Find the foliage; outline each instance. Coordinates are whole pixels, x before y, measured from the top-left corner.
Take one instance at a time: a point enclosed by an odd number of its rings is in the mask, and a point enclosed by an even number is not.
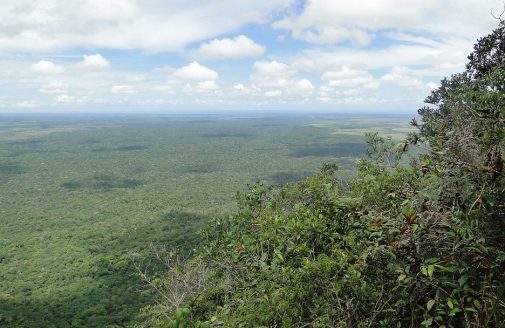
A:
[[[505,322],[505,177],[503,170],[505,147],[505,74],[504,27],[503,22],[493,33],[479,40],[465,72],[443,80],[442,85],[426,99],[428,106],[418,110],[423,122],[411,121],[418,131],[409,134],[405,141],[397,145],[376,134],[368,134],[369,158],[358,161],[358,175],[347,183],[338,178],[337,165],[324,165],[320,172],[296,184],[275,188],[258,183],[239,199],[239,210],[229,217],[213,219],[202,235],[204,242],[198,253],[209,268],[208,279],[215,288],[212,293],[203,290],[185,303],[194,320],[210,320],[215,326],[240,327],[504,327]],[[430,147],[407,165],[404,158],[406,150],[417,144]]]
[[[243,113],[209,114],[202,115],[188,114],[119,115],[70,113],[66,114],[0,114],[0,327],[105,327],[109,325],[126,326],[135,324],[139,308],[155,302],[155,295],[145,291],[128,254],[137,253],[139,257],[151,257],[150,244],[171,246],[185,251],[193,249],[199,241],[196,234],[206,223],[208,217],[227,215],[236,209],[234,194],[236,190],[244,190],[246,185],[260,179],[270,183],[290,182],[314,173],[321,164],[335,156],[330,147],[342,144],[339,149],[349,149],[344,154],[354,153],[353,148],[364,144],[363,130],[393,131],[399,138],[407,126],[407,117],[316,115],[257,113],[245,118]],[[338,156],[336,160],[345,174],[353,175],[355,157]],[[317,149],[316,153],[303,153],[309,146]],[[209,295],[218,291],[208,290]]]

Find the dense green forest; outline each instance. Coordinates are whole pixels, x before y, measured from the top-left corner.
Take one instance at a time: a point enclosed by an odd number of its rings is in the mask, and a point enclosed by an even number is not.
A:
[[[359,161],[357,177],[342,180],[337,164],[325,164],[318,173],[297,183],[274,189],[259,182],[239,199],[239,209],[230,216],[214,218],[201,235],[202,243],[192,259],[183,262],[175,252],[158,252],[160,260],[167,270],[164,275],[144,275],[145,279],[158,302],[144,308],[145,326],[178,327],[505,327],[505,177],[503,170],[505,147],[505,24],[501,23],[495,31],[479,40],[471,54],[465,71],[447,78],[426,100],[427,106],[418,110],[422,120],[410,122],[417,130],[410,133],[403,142],[395,143],[374,133],[368,133],[369,156]],[[430,147],[407,163],[404,159],[408,149],[421,145]],[[149,263],[139,263],[138,268],[149,268]]]
[[[127,326],[137,322],[140,308],[154,301],[150,292],[140,292],[143,282],[132,262],[132,256],[150,260],[151,244],[178,248],[187,253],[198,244],[197,233],[211,217],[227,216],[237,210],[235,194],[259,180],[268,185],[277,185],[295,181],[313,174],[323,162],[336,160],[345,175],[352,176],[356,157],[363,156],[366,147],[364,133],[371,130],[400,139],[410,130],[407,116],[386,116],[278,113],[224,113],[220,114],[142,115],[77,115],[35,115],[5,114],[0,116],[0,327],[84,327]]]

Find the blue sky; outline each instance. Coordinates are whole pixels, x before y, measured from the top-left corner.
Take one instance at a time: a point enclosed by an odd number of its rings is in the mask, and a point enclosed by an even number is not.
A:
[[[267,110],[301,110],[353,112],[398,112],[413,113],[443,77],[463,70],[468,55],[477,38],[489,33],[498,23],[496,18],[503,10],[503,1],[499,0],[373,0],[318,0],[304,1],[272,0],[266,1],[222,0],[205,1],[199,0],[3,0],[0,5],[0,112],[104,112],[117,111],[156,112],[254,109]]]

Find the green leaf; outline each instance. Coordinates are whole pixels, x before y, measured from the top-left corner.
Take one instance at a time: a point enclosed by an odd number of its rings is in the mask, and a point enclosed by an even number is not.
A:
[[[433,321],[433,317],[432,319],[431,317],[427,319],[422,322],[421,325],[428,327],[432,325]]]
[[[426,306],[428,311],[430,311],[433,306],[434,305],[436,301],[433,299],[432,299],[428,301]]]
[[[467,282],[468,278],[468,276],[466,275],[464,275],[460,277],[458,281],[460,287],[462,287]]]
[[[400,276],[399,274],[398,281],[403,281],[407,276],[405,274],[401,274]]]
[[[434,265],[429,265],[428,268],[427,272],[429,277],[432,277],[433,274],[435,269]]]
[[[448,299],[447,304],[448,305],[450,309],[453,309],[454,307],[453,303],[450,299],[449,301]]]

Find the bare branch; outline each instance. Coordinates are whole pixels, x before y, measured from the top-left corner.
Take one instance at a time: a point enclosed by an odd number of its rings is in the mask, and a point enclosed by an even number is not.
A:
[[[147,289],[158,295],[157,305],[159,310],[167,317],[174,310],[182,306],[187,302],[189,298],[207,289],[208,278],[210,269],[200,258],[189,258],[183,255],[177,250],[170,251],[166,246],[160,247],[150,246],[152,257],[142,257],[137,254],[131,254],[131,259],[134,267],[139,275],[145,283]],[[160,276],[154,272],[154,268],[159,268],[160,264],[163,268],[164,273]]]

